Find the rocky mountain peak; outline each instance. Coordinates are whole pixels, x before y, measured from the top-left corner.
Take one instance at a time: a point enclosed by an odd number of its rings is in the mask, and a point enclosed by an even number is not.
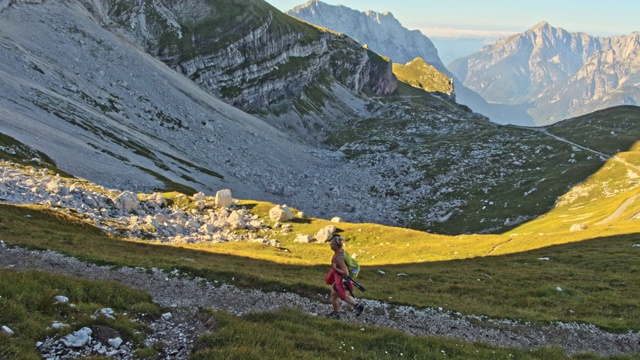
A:
[[[422,58],[440,71],[448,72],[438,55],[437,50],[430,39],[417,30],[411,30],[404,28],[400,22],[389,12],[377,12],[369,10],[363,12],[343,6],[332,6],[317,0],[313,0],[296,7],[286,13],[302,20],[345,34],[370,47],[372,51],[390,58],[395,63],[406,63],[418,57]]]
[[[640,76],[638,62],[640,47],[637,35],[609,37],[598,37],[554,27],[544,20],[522,33],[504,38],[468,57],[456,60],[454,74],[469,88],[477,92],[486,100],[493,103],[514,106],[528,104],[527,115],[532,117],[536,125],[545,125],[569,117],[577,116],[608,107],[625,104],[636,105],[640,99],[640,92],[635,84]]]
[[[374,21],[378,23],[379,24],[392,24],[395,26],[401,25],[399,21],[395,18],[391,12],[382,12],[382,13],[371,10],[365,10],[364,13],[365,14]]]
[[[551,29],[553,28],[547,21],[543,20],[544,21],[541,21],[529,29],[531,31],[539,31]]]

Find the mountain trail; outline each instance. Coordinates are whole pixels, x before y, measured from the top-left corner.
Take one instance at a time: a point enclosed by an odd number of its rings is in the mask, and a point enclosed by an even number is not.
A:
[[[509,238],[508,240],[501,243],[495,245],[486,255],[486,256],[490,256],[499,248],[503,245],[507,244],[513,241],[513,238]]]
[[[614,220],[620,216],[627,208],[630,205],[634,202],[635,202],[638,197],[640,197],[640,193],[628,199],[622,204],[608,217],[596,223],[595,225],[603,225],[608,223]]]
[[[253,289],[241,289],[229,284],[208,281],[173,271],[169,274],[157,269],[125,268],[114,269],[110,267],[91,264],[51,251],[31,251],[18,247],[9,247],[0,241],[0,267],[22,271],[31,269],[103,281],[116,281],[126,286],[149,292],[157,303],[179,314],[197,313],[201,307],[225,311],[238,315],[254,312],[271,311],[286,308],[294,308],[314,316],[321,316],[330,310],[330,303],[313,300],[289,292],[265,292]],[[531,348],[549,346],[563,348],[567,354],[590,352],[602,355],[633,354],[640,352],[640,333],[615,334],[604,331],[592,325],[571,323],[534,324],[508,320],[491,319],[483,316],[467,315],[429,308],[421,309],[361,298],[366,307],[362,316],[356,317],[344,306],[342,321],[396,329],[414,335],[440,336],[471,342],[481,342],[499,346],[509,346],[521,348]],[[166,348],[180,348],[180,355],[173,355],[172,359],[187,358],[194,339],[206,330],[201,323],[188,316],[176,316],[175,320],[184,319],[191,322],[191,326],[182,326],[190,329],[191,340],[180,345],[172,344],[172,341],[184,341],[190,336],[165,336]],[[181,325],[173,323],[174,328]]]

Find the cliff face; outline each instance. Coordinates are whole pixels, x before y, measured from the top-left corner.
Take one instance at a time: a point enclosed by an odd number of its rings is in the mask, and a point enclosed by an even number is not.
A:
[[[325,27],[348,35],[368,46],[375,52],[391,58],[394,63],[406,63],[419,57],[440,71],[446,71],[438,55],[437,50],[431,41],[417,30],[408,30],[389,12],[381,13],[369,10],[362,12],[343,6],[332,6],[317,0],[311,0],[305,4],[294,8],[286,13],[305,21]]]
[[[544,125],[566,118],[585,114],[596,110],[618,105],[634,105],[640,103],[640,92],[636,85],[640,76],[639,41],[640,33],[614,37],[596,37],[581,33],[573,33],[552,26],[545,22],[541,22],[525,32],[499,40],[494,44],[483,48],[480,52],[454,62],[450,66],[455,75],[463,81],[464,85],[478,93],[489,102],[512,105],[529,104],[529,111],[538,125]]]
[[[304,4],[296,7],[287,12],[290,15],[308,22],[343,33],[355,39],[373,51],[391,59],[394,64],[394,69],[400,69],[404,66],[398,64],[412,63],[418,57],[431,68],[418,71],[402,71],[402,81],[430,92],[439,92],[447,95],[450,100],[476,106],[480,97],[464,88],[460,82],[456,88],[461,90],[462,95],[459,99],[454,89],[453,82],[449,72],[439,58],[437,50],[429,38],[417,30],[410,30],[406,28],[389,12],[381,13],[369,10],[359,11],[340,5],[336,6],[327,4],[317,0],[311,0]],[[394,75],[399,76],[394,70]]]
[[[255,0],[240,2],[223,1],[211,2],[193,0],[177,3],[165,0],[151,3],[106,0],[105,12],[109,18],[121,25],[129,35],[144,46],[146,51],[155,56],[171,67],[187,76],[203,88],[233,105],[244,110],[255,111],[297,97],[324,75],[330,74],[333,78],[353,92],[359,93],[366,88],[378,95],[384,95],[394,90],[394,78],[389,67],[382,69],[374,63],[377,56],[350,39],[309,26],[281,13],[263,1]]]

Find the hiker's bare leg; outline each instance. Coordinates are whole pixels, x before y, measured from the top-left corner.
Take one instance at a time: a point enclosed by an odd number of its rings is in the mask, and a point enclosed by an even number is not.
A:
[[[332,287],[330,298],[332,306],[334,312],[339,312],[339,307],[340,309],[339,302],[339,296],[337,292]]]
[[[353,306],[355,306],[357,303],[354,298],[347,294],[344,301]]]

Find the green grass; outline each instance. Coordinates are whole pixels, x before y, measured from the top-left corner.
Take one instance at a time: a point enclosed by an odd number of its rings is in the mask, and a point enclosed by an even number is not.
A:
[[[450,236],[436,235],[409,229],[370,224],[337,223],[338,231],[346,237],[346,249],[356,256],[362,267],[359,280],[366,288],[365,298],[418,307],[440,307],[449,311],[543,324],[555,321],[589,323],[614,332],[640,331],[640,253],[637,220],[628,219],[640,211],[640,201],[632,202],[619,217],[598,225],[621,205],[640,191],[628,177],[640,159],[636,143],[629,152],[616,154],[628,164],[616,159],[610,160],[587,180],[567,193],[548,214],[503,234]],[[323,302],[329,289],[322,282],[332,252],[326,244],[298,244],[293,241],[298,234],[312,235],[331,222],[308,218],[292,220],[290,233],[271,233],[270,237],[282,243],[282,248],[239,242],[211,245],[203,244],[174,247],[108,236],[99,229],[63,214],[35,206],[0,205],[0,233],[7,244],[40,249],[50,249],[94,263],[108,265],[171,269],[245,288],[255,288],[267,291],[291,291]],[[316,358],[326,355],[340,358],[353,345],[356,358],[395,358],[399,352],[410,355],[433,354],[443,351],[453,357],[502,358],[511,354],[520,358],[561,358],[562,352],[557,349],[525,351],[495,348],[478,344],[464,344],[449,340],[409,336],[384,330],[353,328],[340,323],[340,329],[330,330],[334,322],[285,311],[241,317],[232,322],[227,314],[215,314],[219,322],[218,331],[200,339],[195,358]],[[51,289],[67,289],[55,282],[68,282],[74,290],[66,291],[87,315],[100,306],[124,308],[150,308],[143,295],[131,295],[114,284],[96,286],[90,282],[77,284],[75,279],[44,279],[42,274],[33,273],[39,288],[28,277],[8,272],[1,274],[0,306],[0,320],[14,330],[31,329],[26,338],[11,338],[0,346],[0,355],[33,354],[33,343],[49,333],[42,329],[59,314],[42,305],[54,295]],[[267,216],[273,204],[253,201],[238,201],[267,225],[273,225]],[[165,193],[169,205],[189,209],[193,206],[191,197],[175,193]],[[585,231],[570,232],[568,227],[575,222],[584,222],[588,227]],[[335,337],[354,339],[342,349],[335,346]],[[82,312],[74,321],[75,326],[90,324]],[[126,323],[109,325],[131,334],[131,326]]]
[[[525,241],[534,237],[513,240],[503,236],[440,237],[419,232],[370,224],[351,224],[341,223],[339,227],[347,238],[347,250],[357,255],[362,268],[359,278],[367,288],[367,298],[420,307],[438,307],[464,313],[542,322],[558,320],[592,323],[613,331],[640,330],[640,310],[636,301],[640,296],[640,252],[631,246],[640,242],[639,234],[620,235],[547,247]],[[140,266],[179,270],[209,279],[225,281],[241,287],[280,291],[291,291],[316,299],[328,291],[322,282],[332,252],[326,244],[297,244],[292,241],[298,229],[304,234],[325,224],[315,220],[294,225],[294,234],[279,239],[287,250],[247,243],[230,243],[214,245],[186,245],[175,247],[128,241],[108,237],[92,226],[70,221],[61,215],[33,208],[0,205],[0,228],[7,243],[34,248],[51,249],[92,262],[117,266]],[[518,241],[524,241],[529,248],[541,248],[496,256],[485,256],[495,249]],[[269,208],[265,203],[252,208],[257,214]],[[548,237],[556,241],[562,241],[561,235],[554,234]],[[549,261],[537,260],[549,256]],[[555,291],[560,286],[564,292]]]
[[[294,310],[282,310],[274,312],[253,314],[237,317],[224,313],[214,313],[219,328],[213,333],[201,337],[197,343],[192,359],[367,359],[434,359],[439,358],[458,359],[568,359],[561,349],[554,348],[527,350],[489,346],[477,343],[470,344],[436,337],[410,336],[398,331],[367,326],[359,326],[310,316]]]
[[[241,317],[222,312],[209,312],[215,322],[215,330],[200,337],[196,342],[190,359],[334,359],[338,358],[365,359],[431,358],[476,359],[570,359],[559,347],[526,349],[506,348],[436,337],[412,336],[395,330],[345,323],[305,314],[293,309],[245,315]],[[135,344],[137,358],[157,358],[157,350],[143,346],[142,337],[148,329],[131,319],[142,316],[158,318],[163,310],[151,302],[150,295],[124,287],[116,283],[92,281],[35,271],[23,272],[0,270],[0,323],[10,327],[15,333],[11,336],[0,332],[0,358],[40,359],[34,344],[48,337],[60,337],[86,326],[94,329],[98,326],[105,326],[116,330],[120,337]],[[113,308],[116,316],[115,320],[99,316],[95,319],[91,316],[104,307]],[[67,296],[72,304],[56,304],[53,298],[57,295]],[[49,327],[55,320],[70,326],[55,331]],[[584,359],[598,359],[602,357],[591,354],[579,354],[573,358]],[[627,359],[633,356],[617,356],[610,358]]]
[[[609,155],[614,155],[619,152],[628,150],[638,141],[640,132],[640,117],[637,106],[620,106],[594,112],[590,114],[567,120],[562,121],[547,127],[548,131],[556,135],[574,142],[579,145],[598,150]]]
[[[58,338],[84,327],[107,326],[117,331],[123,340],[129,341],[142,347],[142,334],[149,329],[131,320],[140,315],[159,317],[161,313],[159,306],[153,303],[150,295],[144,292],[128,288],[114,282],[100,282],[59,275],[48,274],[37,271],[19,272],[0,268],[0,324],[7,326],[15,333],[11,336],[0,332],[0,359],[37,359],[41,357],[35,348],[36,342],[54,336]],[[102,308],[112,308],[115,313],[115,319],[109,319],[101,315],[94,319],[94,314]],[[69,303],[58,304],[53,297],[59,295],[69,297]],[[50,328],[54,321],[61,322],[69,326],[59,329]]]
[[[406,64],[393,64],[393,72],[399,80],[407,83],[414,87],[422,89],[428,92],[440,92],[446,94],[453,92],[453,88],[450,78],[422,60],[421,58],[418,58]]]

